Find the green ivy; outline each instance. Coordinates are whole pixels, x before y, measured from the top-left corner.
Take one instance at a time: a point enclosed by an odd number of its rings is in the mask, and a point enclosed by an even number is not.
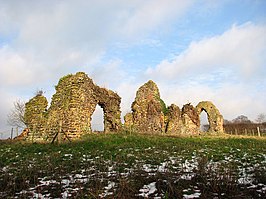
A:
[[[160,103],[162,108],[163,114],[164,112],[164,115],[168,114],[169,110],[166,106],[165,102],[161,99],[160,98]]]

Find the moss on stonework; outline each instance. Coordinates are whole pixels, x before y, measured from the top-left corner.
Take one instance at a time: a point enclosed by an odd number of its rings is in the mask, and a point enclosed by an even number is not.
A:
[[[83,72],[79,72],[73,75],[71,74],[66,75],[59,80],[56,87],[56,92],[52,98],[51,105],[47,111],[48,102],[46,98],[42,96],[42,92],[30,100],[26,105],[25,115],[24,116],[29,128],[29,136],[35,141],[44,139],[48,141],[54,140],[58,132],[64,132],[56,139],[65,139],[66,137],[70,139],[78,138],[85,134],[91,132],[91,118],[97,104],[103,109],[104,115],[104,128],[105,132],[115,131],[119,131],[122,125],[120,117],[121,115],[120,107],[121,99],[118,94],[110,90],[95,85],[92,80]],[[200,102],[196,109],[192,104],[183,105],[182,112],[179,107],[173,104],[167,107],[164,101],[161,99],[159,90],[156,84],[151,79],[137,90],[135,99],[131,106],[132,112],[125,115],[125,127],[133,128],[139,132],[143,132],[160,133],[164,132],[169,133],[198,133],[200,124],[199,115],[203,109],[208,115],[212,131],[221,132],[223,127],[223,117],[211,102]]]
[[[73,75],[74,74],[68,74],[59,79],[58,84],[58,85],[55,86],[55,90],[56,88],[57,90],[58,86],[59,85],[67,79],[71,78]]]
[[[163,132],[164,126],[164,115],[163,110],[167,113],[166,109],[167,109],[164,102],[160,100],[160,95],[159,90],[156,84],[151,80],[149,80],[149,81],[140,87],[136,93],[136,96],[134,101],[132,104],[132,112],[133,124],[139,132]]]
[[[167,107],[165,103],[161,98],[160,100],[160,105],[161,103],[162,113],[163,111],[164,115],[167,115],[169,113],[169,109]]]
[[[25,104],[25,112],[24,116],[26,124],[29,130],[28,136],[25,140],[36,141],[43,141],[43,133],[45,130],[45,128],[47,120],[47,110],[48,102],[46,98],[41,95],[37,95],[30,100],[30,101]]]
[[[57,128],[59,122],[61,122],[63,130],[67,133],[68,137],[73,138],[77,138],[84,134],[91,132],[91,117],[95,109],[97,104],[103,109],[104,115],[104,127],[105,131],[116,131],[120,128],[121,124],[120,115],[121,114],[120,107],[121,98],[116,94],[112,91],[98,86],[94,84],[92,80],[83,72],[79,72],[74,75],[68,75],[60,79],[57,87],[56,94],[53,95],[51,106],[49,109],[48,124],[49,122],[48,128],[51,129]],[[53,130],[49,130],[52,134],[53,134]],[[54,115],[53,117],[50,115]]]

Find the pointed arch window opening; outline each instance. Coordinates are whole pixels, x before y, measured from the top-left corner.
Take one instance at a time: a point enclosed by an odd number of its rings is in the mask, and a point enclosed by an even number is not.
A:
[[[202,109],[201,113],[200,114],[200,131],[203,132],[208,132],[210,128],[209,117],[206,111],[207,110]]]
[[[92,118],[91,123],[91,128],[92,132],[104,132],[105,128],[104,130],[104,111],[101,105],[99,104],[97,104],[91,118]]]

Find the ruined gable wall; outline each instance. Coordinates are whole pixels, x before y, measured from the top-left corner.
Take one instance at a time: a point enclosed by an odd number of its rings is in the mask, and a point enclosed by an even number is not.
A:
[[[136,128],[141,132],[164,132],[164,117],[160,96],[159,90],[157,86],[154,82],[150,80],[138,89],[135,100],[132,104],[132,113],[133,123]]]

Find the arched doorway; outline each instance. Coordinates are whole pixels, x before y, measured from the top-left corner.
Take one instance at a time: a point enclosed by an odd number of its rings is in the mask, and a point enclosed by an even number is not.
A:
[[[98,105],[97,105],[94,112],[93,113],[91,118],[92,118],[91,122],[91,126],[92,132],[103,132],[104,130],[104,113],[102,108]]]
[[[209,120],[207,112],[203,109],[200,114],[200,131],[203,132],[208,132],[210,128]]]

